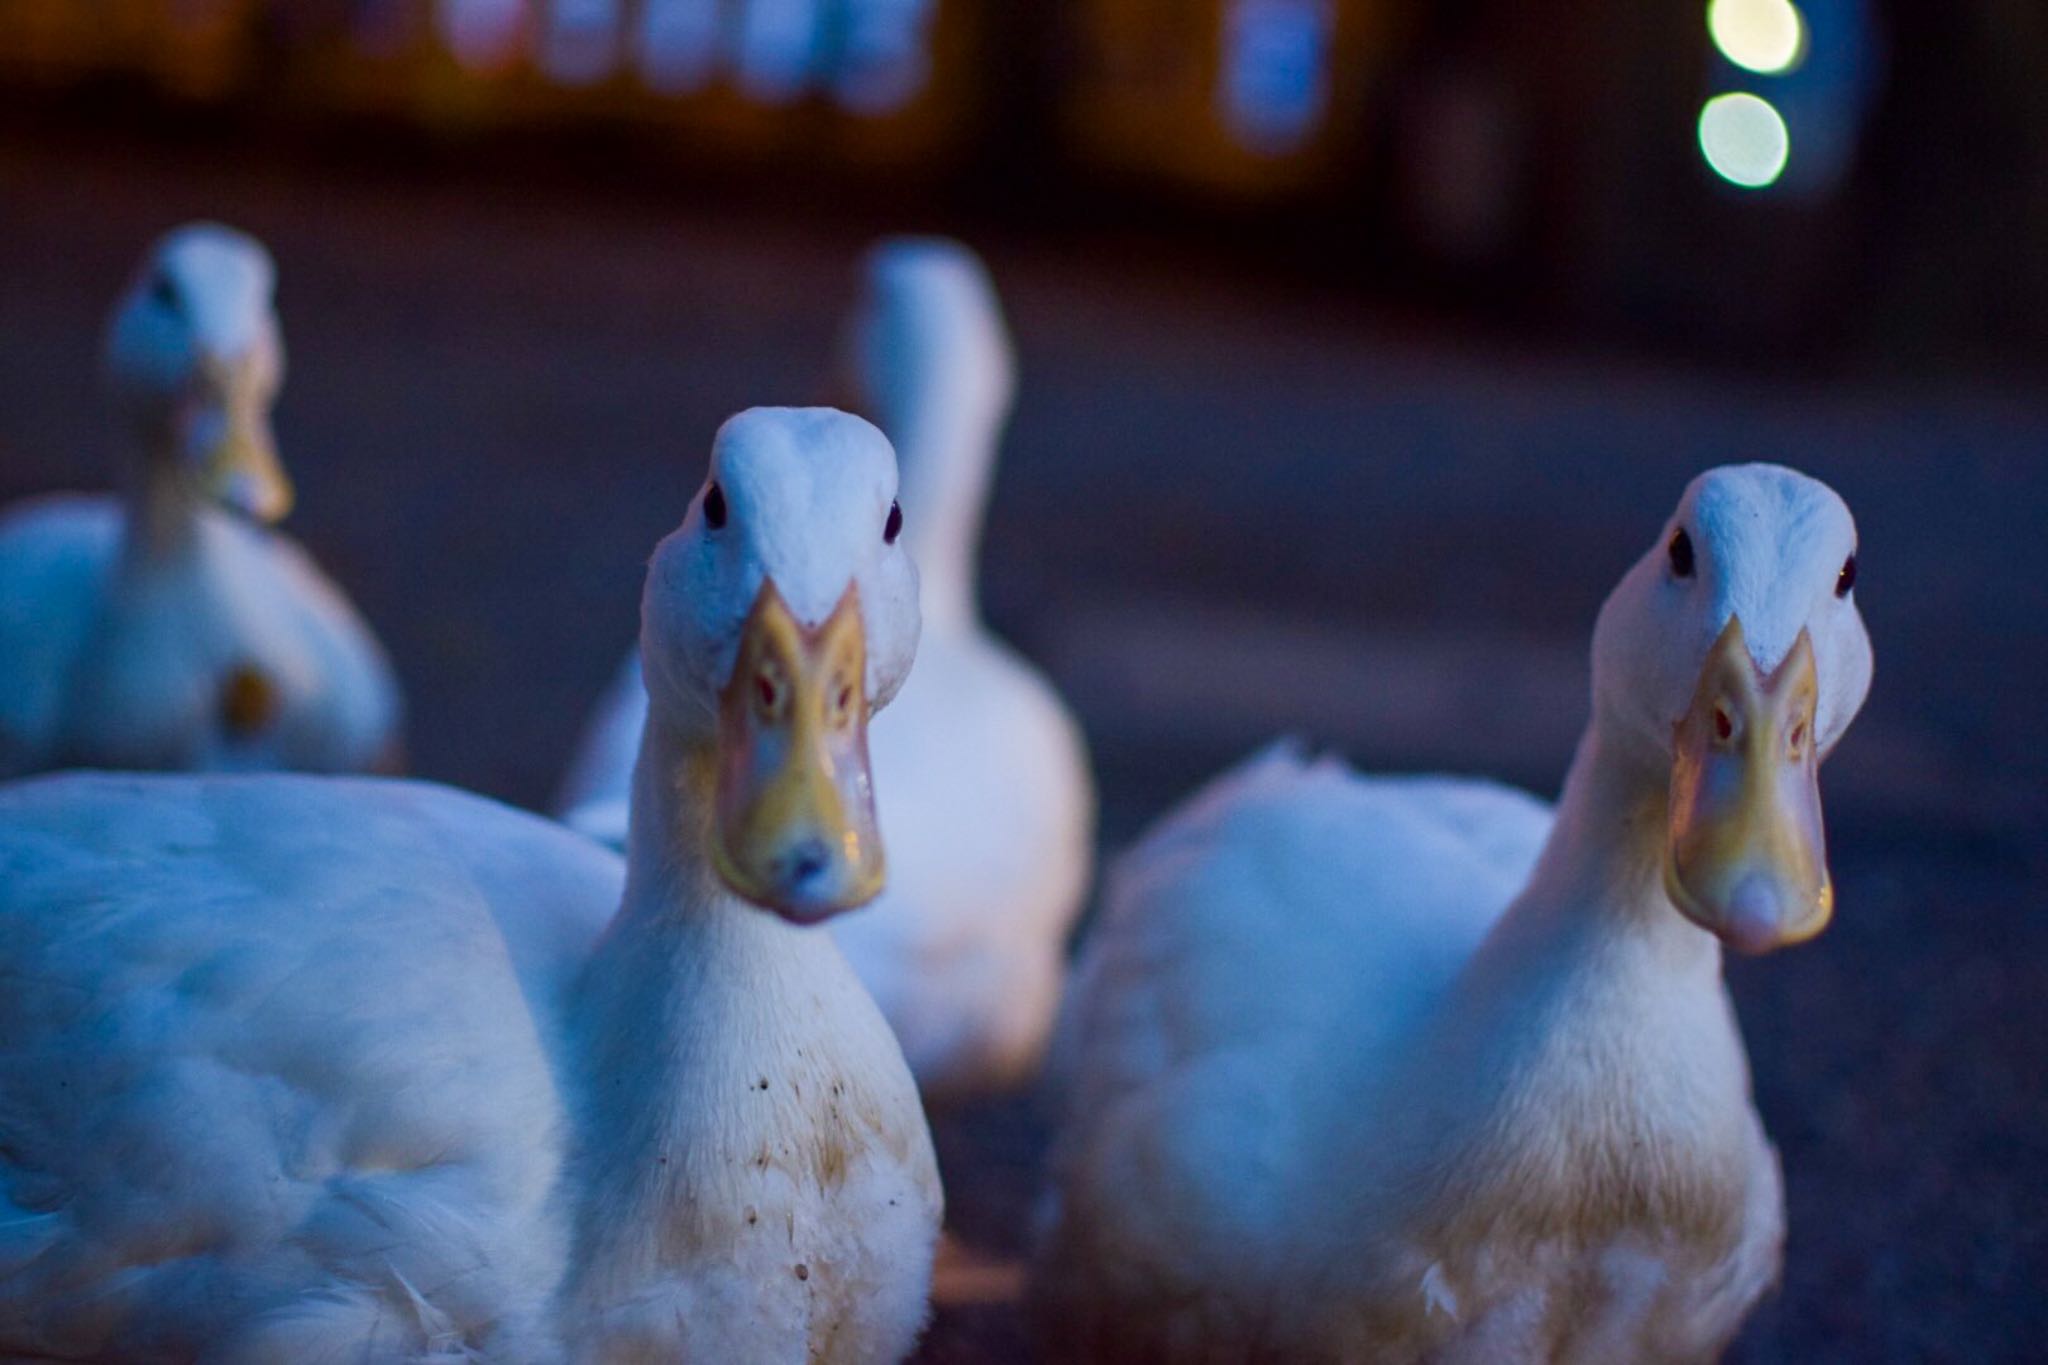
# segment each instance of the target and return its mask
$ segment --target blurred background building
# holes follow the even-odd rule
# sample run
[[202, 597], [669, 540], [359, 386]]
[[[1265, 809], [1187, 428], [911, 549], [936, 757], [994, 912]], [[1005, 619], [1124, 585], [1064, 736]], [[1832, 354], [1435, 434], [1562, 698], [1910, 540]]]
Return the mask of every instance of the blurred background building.
[[1399, 291], [1459, 295], [1480, 311], [1728, 354], [1729, 359], [1902, 356], [1919, 361], [2048, 352], [2048, 97], [2048, 9], [2033, 0], [1914, 5], [1891, 0], [1582, 0], [1559, 6], [1508, 0], [861, 0], [0, 0], [0, 71], [11, 100], [199, 111], [276, 130], [366, 129], [437, 148], [579, 139], [646, 179], [784, 170], [940, 194], [979, 190], [981, 202], [1020, 216], [1155, 213], [1286, 256], [1289, 265]]

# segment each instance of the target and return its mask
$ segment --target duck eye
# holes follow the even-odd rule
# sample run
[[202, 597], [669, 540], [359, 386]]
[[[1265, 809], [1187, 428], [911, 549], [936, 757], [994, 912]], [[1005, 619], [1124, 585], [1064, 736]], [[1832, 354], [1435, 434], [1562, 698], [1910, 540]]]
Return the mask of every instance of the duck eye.
[[1846, 598], [1855, 586], [1857, 574], [1857, 557], [1852, 553], [1847, 558], [1840, 569], [1835, 587], [1835, 595], [1839, 598]]
[[703, 500], [704, 515], [708, 526], [714, 530], [722, 528], [727, 522], [727, 510], [726, 501], [720, 485], [714, 482], [710, 486]]
[[1667, 548], [1672, 572], [1677, 578], [1688, 578], [1693, 575], [1695, 567], [1694, 549], [1688, 532], [1680, 527], [1673, 535]]
[[168, 276], [162, 273], [158, 273], [153, 276], [149, 289], [149, 297], [153, 305], [171, 311], [178, 311], [181, 306], [181, 299], [174, 283]]
[[885, 543], [894, 544], [902, 531], [903, 519], [899, 503], [893, 501], [885, 524], [884, 533]]

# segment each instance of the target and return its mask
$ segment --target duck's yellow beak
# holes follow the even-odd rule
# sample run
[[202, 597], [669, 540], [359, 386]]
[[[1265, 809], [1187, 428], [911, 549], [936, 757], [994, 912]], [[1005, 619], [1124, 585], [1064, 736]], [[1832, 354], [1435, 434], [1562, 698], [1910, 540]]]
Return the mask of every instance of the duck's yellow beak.
[[202, 362], [203, 392], [185, 426], [189, 458], [200, 471], [205, 493], [259, 521], [272, 524], [290, 513], [295, 494], [278, 458], [268, 411], [268, 401], [251, 357]]
[[1739, 620], [1732, 618], [1708, 655], [1690, 709], [1676, 727], [1665, 876], [1666, 890], [1684, 914], [1740, 952], [1758, 954], [1813, 938], [1828, 924], [1833, 907], [1818, 786], [1815, 717], [1818, 690], [1813, 648], [1805, 631], [1773, 674], [1762, 676], [1747, 649]]
[[808, 631], [797, 621], [772, 583], [764, 583], [745, 623], [735, 670], [720, 699], [713, 849], [716, 870], [734, 892], [795, 922], [810, 923], [865, 903], [883, 888], [885, 859], [876, 824], [866, 738], [869, 708], [865, 690], [865, 638], [856, 587], [850, 587], [826, 622]]

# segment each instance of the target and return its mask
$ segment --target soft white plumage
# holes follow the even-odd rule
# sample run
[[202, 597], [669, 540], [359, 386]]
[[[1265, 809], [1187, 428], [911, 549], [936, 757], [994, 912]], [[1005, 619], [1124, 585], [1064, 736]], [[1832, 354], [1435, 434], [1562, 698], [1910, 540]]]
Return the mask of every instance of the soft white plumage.
[[[975, 601], [977, 541], [998, 444], [1014, 393], [1014, 363], [994, 289], [979, 259], [957, 242], [900, 238], [879, 245], [866, 261], [866, 291], [849, 332], [848, 363], [867, 405], [897, 447], [903, 472], [904, 539], [920, 568], [924, 627], [916, 672], [871, 734], [881, 819], [891, 858], [889, 887], [867, 912], [832, 923], [841, 948], [890, 1021], [928, 1099], [946, 1099], [1013, 1085], [1035, 1071], [1057, 1010], [1068, 935], [1083, 902], [1092, 860], [1094, 794], [1081, 732], [1048, 682], [982, 625]], [[622, 843], [631, 770], [646, 702], [632, 657], [597, 707], [557, 807], [566, 823], [615, 845]]]
[[[1792, 679], [1806, 639], [1818, 672], [1817, 706], [1790, 742], [1809, 766], [1847, 727], [1869, 685], [1869, 649], [1853, 601], [1834, 592], [1855, 537], [1848, 511], [1825, 486], [1781, 468], [1748, 465], [1696, 479], [1666, 535], [1686, 532], [1684, 564], [1660, 542], [1611, 595], [1595, 632], [1594, 714], [1553, 820], [1537, 801], [1481, 782], [1371, 778], [1276, 751], [1220, 779], [1122, 859], [1070, 990], [1060, 1061], [1070, 1083], [1041, 1214], [1034, 1291], [1045, 1332], [1059, 1355], [1095, 1360], [1670, 1361], [1712, 1358], [1777, 1272], [1783, 1213], [1777, 1163], [1751, 1104], [1746, 1059], [1720, 973], [1720, 944], [1696, 924], [1733, 905], [1717, 934], [1763, 946], [1740, 915], [1772, 909], [1754, 869], [1681, 913], [1666, 886], [1683, 860], [1673, 722], [1696, 714], [1695, 687], [1747, 640], [1740, 669]], [[1780, 943], [1815, 930], [1789, 899], [1774, 906]]]
[[228, 229], [202, 223], [173, 231], [154, 247], [109, 323], [106, 361], [111, 392], [136, 445], [124, 498], [61, 495], [32, 500], [0, 516], [0, 777], [72, 765], [142, 769], [360, 771], [396, 762], [399, 696], [384, 653], [340, 592], [292, 541], [253, 522], [281, 517], [291, 497], [269, 444], [268, 413], [284, 364], [271, 298], [274, 269], [260, 243]]
[[[0, 1356], [115, 1361], [885, 1361], [906, 1355], [922, 1322], [941, 1201], [927, 1129], [902, 1053], [828, 937], [737, 899], [713, 869], [710, 771], [731, 751], [719, 707], [764, 599], [811, 625], [856, 592], [867, 670], [854, 684], [878, 705], [898, 687], [916, 643], [916, 573], [880, 533], [894, 490], [894, 464], [879, 432], [838, 412], [754, 411], [726, 424], [711, 465], [730, 520], [707, 528], [701, 498], [652, 563], [642, 613], [657, 702], [643, 745], [629, 861], [541, 819], [429, 784], [292, 776], [59, 775], [0, 790], [0, 1098]], [[776, 884], [801, 908], [820, 874], [807, 863]]]

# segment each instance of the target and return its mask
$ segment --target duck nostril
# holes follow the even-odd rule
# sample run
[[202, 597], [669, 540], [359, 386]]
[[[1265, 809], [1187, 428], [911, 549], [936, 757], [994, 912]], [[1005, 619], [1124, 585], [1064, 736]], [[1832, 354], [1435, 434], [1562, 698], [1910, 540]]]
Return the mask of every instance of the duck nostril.
[[764, 667], [757, 674], [754, 681], [754, 702], [757, 714], [764, 720], [772, 723], [780, 719], [784, 707], [785, 691], [781, 679], [772, 668]]
[[1724, 743], [1731, 740], [1734, 734], [1734, 722], [1726, 706], [1717, 705], [1714, 711], [1714, 722], [1716, 738]]
[[825, 871], [830, 861], [829, 850], [822, 840], [810, 837], [797, 845], [785, 855], [785, 871], [790, 882], [800, 885], [813, 881]]

